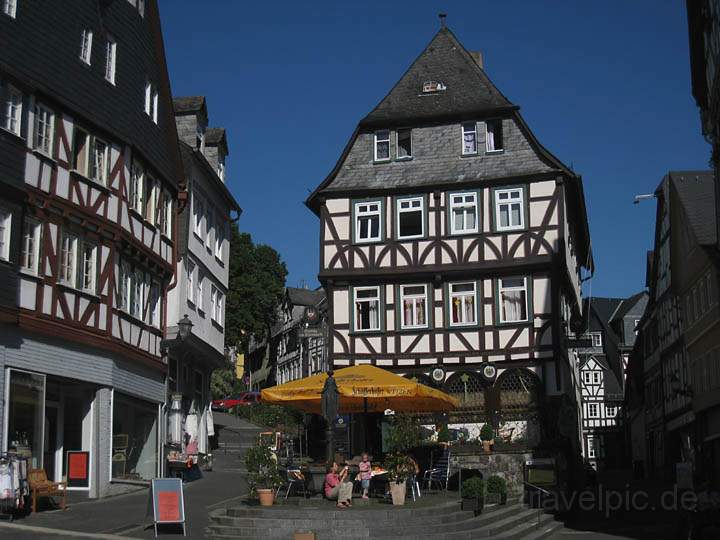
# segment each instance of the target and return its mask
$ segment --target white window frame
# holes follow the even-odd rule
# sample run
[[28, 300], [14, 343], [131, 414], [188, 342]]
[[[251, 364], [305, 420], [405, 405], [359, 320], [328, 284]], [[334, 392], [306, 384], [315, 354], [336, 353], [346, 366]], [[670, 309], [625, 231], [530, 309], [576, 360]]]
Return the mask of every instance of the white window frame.
[[[358, 201], [354, 203], [354, 217], [355, 239], [355, 243], [366, 243], [377, 242], [382, 239], [383, 223], [382, 200], [374, 200], [372, 201]], [[373, 216], [377, 216], [378, 224], [377, 236], [371, 236], [372, 227], [368, 226], [368, 233], [370, 235], [366, 238], [360, 238], [360, 218], [365, 217], [372, 218]], [[377, 205], [377, 210], [372, 210], [370, 209], [370, 205]], [[361, 206], [368, 206], [368, 210], [361, 210]]]
[[590, 334], [592, 347], [593, 347], [597, 348], [602, 347], [602, 334], [599, 332], [593, 332]]
[[[416, 197], [405, 197], [396, 199], [396, 216], [397, 238], [399, 240], [404, 240], [424, 238], [426, 231], [426, 227], [425, 223], [426, 219], [425, 206], [425, 198], [421, 196]], [[400, 218], [402, 213], [412, 213], [420, 211], [421, 227], [421, 233], [418, 235], [402, 235], [401, 233]], [[408, 208], [402, 208], [402, 203], [409, 203], [412, 205]], [[419, 201], [419, 208], [412, 206]]]
[[117, 43], [115, 39], [111, 36], [107, 34], [106, 39], [106, 54], [105, 79], [111, 84], [115, 85], [116, 65]]
[[212, 205], [208, 202], [206, 205], [206, 223], [205, 238], [204, 242], [206, 247], [208, 251], [211, 251], [212, 241], [211, 231], [215, 231], [216, 226], [214, 222], [214, 210]]
[[583, 381], [586, 385], [592, 384], [592, 374], [588, 371], [586, 371], [582, 373]]
[[[93, 137], [91, 145], [92, 163], [88, 168], [90, 173], [89, 177], [93, 180], [103, 185], [107, 185], [110, 162], [110, 146], [106, 141]], [[104, 149], [102, 153], [102, 167], [98, 168], [98, 144], [104, 145]], [[86, 158], [90, 159], [89, 154]]]
[[197, 283], [196, 300], [196, 306], [199, 311], [204, 311], [204, 297], [203, 293], [204, 287], [203, 288], [204, 277], [198, 269]]
[[8, 209], [0, 206], [0, 260], [9, 261], [10, 249], [10, 243], [12, 236], [11, 232], [12, 230], [12, 212]]
[[196, 264], [188, 259], [186, 266], [186, 273], [187, 287], [186, 291], [187, 301], [195, 305], [195, 280], [194, 273], [195, 275]]
[[91, 29], [84, 28], [82, 32], [81, 39], [81, 44], [80, 59], [88, 65], [91, 65], [92, 45], [93, 37], [93, 33]]
[[[428, 317], [429, 313], [429, 308], [428, 289], [427, 284], [401, 284], [399, 297], [400, 302], [398, 309], [400, 310], [400, 321], [401, 329], [418, 329], [427, 328], [429, 325]], [[417, 318], [417, 304], [420, 300], [424, 303], [424, 323], [418, 323]], [[412, 303], [411, 317], [413, 319], [408, 323], [405, 319], [405, 312], [404, 307], [406, 299]], [[414, 293], [410, 294], [405, 293], [405, 288], [422, 287], [424, 292], [421, 294]]]
[[596, 452], [595, 440], [594, 437], [588, 437], [587, 439], [588, 453], [588, 458], [593, 458], [593, 459], [597, 457]]
[[[451, 327], [473, 326], [478, 324], [478, 304], [477, 283], [474, 281], [458, 282], [449, 283], [448, 288], [449, 303], [448, 312], [449, 323]], [[461, 304], [460, 314], [464, 319], [466, 311], [465, 306], [466, 300], [470, 295], [473, 299], [473, 321], [461, 321], [457, 322], [453, 321], [453, 303], [457, 297]], [[454, 292], [453, 288], [462, 285], [472, 285], [473, 289], [472, 292], [466, 291]]]
[[[382, 327], [382, 317], [384, 316], [384, 312], [382, 304], [380, 286], [364, 286], [362, 287], [355, 287], [353, 290], [353, 303], [351, 308], [353, 311], [353, 326], [355, 332], [378, 332]], [[357, 305], [359, 301], [365, 303], [375, 302], [377, 306], [377, 324], [375, 327], [363, 328], [359, 328], [358, 323], [359, 318], [357, 316]], [[375, 296], [363, 298], [358, 301], [358, 292], [371, 290], [375, 292]]]
[[[461, 126], [461, 155], [467, 156], [478, 155], [478, 135], [477, 122], [464, 122]], [[465, 136], [470, 133], [474, 134], [474, 139], [475, 151], [466, 151], [465, 142]], [[473, 130], [466, 129], [471, 126]]]
[[166, 190], [163, 190], [163, 203], [161, 211], [162, 211], [162, 228], [161, 233], [165, 235], [167, 238], [172, 239], [173, 213], [173, 201], [170, 192]]
[[150, 223], [156, 224], [157, 218], [157, 203], [159, 186], [157, 180], [151, 176], [146, 174], [145, 181], [145, 192], [143, 212], [143, 218]]
[[157, 124], [158, 122], [158, 105], [159, 97], [157, 89], [153, 87], [152, 102], [152, 114], [151, 116], [154, 123]]
[[144, 273], [140, 269], [136, 268], [130, 272], [129, 287], [129, 304], [128, 311], [131, 316], [142, 320], [144, 307], [145, 285]]
[[142, 215], [143, 211], [145, 175], [145, 169], [138, 163], [134, 163], [131, 170], [130, 187], [128, 194], [128, 201], [131, 209]]
[[617, 416], [618, 410], [618, 406], [606, 405], [605, 407], [606, 417], [609, 418], [616, 418]]
[[[503, 123], [502, 119], [493, 119], [484, 122], [485, 130], [485, 139], [486, 153], [493, 154], [498, 153], [502, 153], [504, 150], [504, 142]], [[488, 125], [489, 122], [496, 122], [499, 124], [503, 146], [500, 148], [496, 148], [494, 138], [493, 136], [493, 144], [494, 148], [490, 149], [489, 145], [489, 141], [488, 132], [489, 134]]]
[[[98, 246], [92, 242], [82, 241], [81, 246], [80, 260], [81, 266], [81, 270], [79, 274], [80, 283], [79, 284], [82, 290], [91, 294], [96, 294], [97, 276], [97, 260]], [[90, 248], [90, 261], [86, 257], [87, 253], [86, 248]]]
[[[20, 265], [22, 269], [35, 275], [39, 274], [39, 268], [41, 241], [41, 221], [26, 217], [23, 226], [23, 235], [22, 240]], [[27, 265], [26, 253], [29, 253], [32, 258], [32, 265]], [[28, 244], [32, 241], [31, 248]]]
[[[478, 196], [477, 192], [464, 192], [460, 193], [451, 193], [448, 195], [450, 204], [450, 229], [451, 235], [458, 235], [475, 233], [479, 233], [479, 213]], [[455, 217], [454, 213], [457, 209], [461, 209], [463, 213], [463, 225], [466, 225], [467, 218], [467, 214], [466, 210], [471, 207], [474, 211], [475, 217], [475, 226], [472, 228], [457, 229], [455, 225]], [[463, 200], [468, 197], [473, 197], [473, 202], [470, 203]], [[462, 202], [456, 203], [454, 199], [456, 197], [462, 197]]]
[[[501, 323], [507, 323], [526, 322], [531, 318], [528, 285], [528, 276], [509, 276], [507, 277], [498, 279], [498, 302], [499, 318]], [[526, 316], [524, 319], [510, 320], [505, 320], [503, 313], [503, 306], [502, 293], [505, 291], [524, 291], [525, 295], [525, 306]], [[503, 286], [503, 281], [506, 279], [523, 279], [523, 287], [513, 286]]]
[[3, 13], [14, 19], [16, 18], [17, 0], [3, 0]]
[[211, 284], [211, 319], [216, 323], [221, 326], [223, 326], [223, 311], [224, 295], [218, 288]]
[[36, 103], [34, 113], [34, 130], [33, 145], [36, 150], [52, 158], [54, 134], [55, 115], [51, 109], [40, 103]]
[[[499, 189], [494, 191], [495, 217], [496, 231], [506, 231], [521, 230], [525, 228], [525, 195], [523, 187]], [[504, 227], [501, 223], [501, 207], [505, 205], [509, 207], [514, 204], [520, 204], [520, 224], [511, 224], [512, 215], [511, 208], [508, 208], [508, 225]], [[500, 194], [507, 194], [509, 199], [500, 201]], [[511, 197], [515, 193], [519, 194], [519, 197]]]
[[3, 94], [3, 112], [2, 110], [3, 119], [2, 128], [20, 137], [21, 132], [23, 97], [21, 92], [11, 85], [7, 85]]
[[224, 224], [221, 218], [216, 217], [215, 224], [215, 244], [214, 253], [216, 258], [222, 262], [223, 258], [223, 247], [225, 235], [224, 230]]
[[597, 403], [588, 403], [588, 418], [596, 419], [600, 418], [599, 404]]
[[[396, 159], [401, 161], [404, 160], [409, 160], [413, 158], [413, 143], [412, 128], [402, 128], [395, 131], [396, 139]], [[410, 143], [410, 153], [405, 156], [400, 156], [400, 141], [399, 136], [401, 132], [405, 132], [409, 133]]]
[[60, 238], [60, 261], [58, 281], [67, 286], [76, 287], [77, 270], [78, 248], [79, 239], [77, 235], [62, 230]]
[[[385, 129], [383, 130], [378, 130], [374, 132], [374, 161], [379, 162], [386, 162], [391, 160], [391, 149], [390, 147], [391, 133], [389, 129]], [[378, 155], [378, 143], [387, 143], [388, 148], [387, 157], [379, 158]], [[379, 138], [378, 135], [382, 133], [387, 133], [387, 138]]]
[[592, 372], [592, 384], [597, 385], [601, 384], [602, 382], [602, 373], [599, 371], [596, 371]]
[[161, 315], [160, 306], [161, 294], [160, 283], [153, 281], [150, 287], [150, 324], [157, 328], [161, 328]]

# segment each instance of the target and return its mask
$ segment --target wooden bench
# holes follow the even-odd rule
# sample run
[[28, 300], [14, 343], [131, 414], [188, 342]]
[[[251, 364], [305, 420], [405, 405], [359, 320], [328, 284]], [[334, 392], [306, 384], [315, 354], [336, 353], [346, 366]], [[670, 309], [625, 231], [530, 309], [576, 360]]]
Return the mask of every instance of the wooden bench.
[[32, 500], [32, 506], [31, 508], [33, 513], [37, 511], [37, 499], [41, 497], [47, 497], [62, 496], [61, 509], [65, 510], [66, 504], [67, 482], [53, 482], [48, 480], [47, 475], [44, 469], [31, 469], [28, 473], [28, 483], [30, 488]]

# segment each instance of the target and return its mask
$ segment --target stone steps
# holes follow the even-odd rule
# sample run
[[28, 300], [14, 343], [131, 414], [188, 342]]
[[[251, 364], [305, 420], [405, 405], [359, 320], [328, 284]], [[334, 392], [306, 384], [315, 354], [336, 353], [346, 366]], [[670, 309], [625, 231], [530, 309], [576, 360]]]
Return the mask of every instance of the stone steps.
[[206, 531], [209, 538], [221, 540], [259, 538], [291, 538], [296, 531], [315, 531], [318, 540], [337, 538], [350, 539], [373, 538], [387, 540], [418, 540], [430, 537], [447, 540], [469, 540], [479, 538], [510, 540], [541, 540], [563, 526], [550, 515], [541, 514], [539, 524], [537, 510], [516, 503], [503, 506], [489, 507], [476, 518], [471, 511], [461, 511], [458, 500], [427, 507], [347, 510], [334, 510], [327, 505], [321, 507], [289, 508], [283, 505], [269, 508], [243, 507], [216, 510], [210, 514], [210, 525]]

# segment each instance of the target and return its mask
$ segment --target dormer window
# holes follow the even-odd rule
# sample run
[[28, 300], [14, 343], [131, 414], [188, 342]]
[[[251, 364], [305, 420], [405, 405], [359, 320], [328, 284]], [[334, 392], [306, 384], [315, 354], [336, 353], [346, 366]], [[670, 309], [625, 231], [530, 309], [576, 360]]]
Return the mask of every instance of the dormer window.
[[80, 57], [82, 61], [89, 65], [90, 65], [91, 61], [91, 57], [92, 41], [93, 35], [92, 31], [88, 29], [84, 29], [82, 33], [81, 40], [81, 48]]
[[224, 159], [221, 158], [218, 162], [218, 166], [217, 171], [218, 176], [223, 182], [225, 179], [225, 166]]
[[375, 132], [374, 137], [374, 161], [388, 161], [390, 158], [390, 130], [380, 130]]
[[426, 94], [431, 93], [435, 93], [440, 92], [446, 90], [446, 86], [442, 82], [436, 81], [427, 81], [423, 83], [422, 93]]
[[196, 132], [196, 148], [202, 152], [204, 152], [205, 140], [205, 130], [202, 126], [198, 125]]
[[467, 122], [462, 125], [462, 155], [473, 155], [477, 154], [477, 124], [474, 122]]
[[504, 146], [502, 124], [502, 120], [498, 119], [499, 120], [490, 120], [486, 121], [486, 150], [488, 153], [499, 152], [503, 150]]
[[401, 160], [404, 159], [412, 159], [412, 134], [411, 129], [399, 129], [396, 134], [397, 148], [397, 159]]

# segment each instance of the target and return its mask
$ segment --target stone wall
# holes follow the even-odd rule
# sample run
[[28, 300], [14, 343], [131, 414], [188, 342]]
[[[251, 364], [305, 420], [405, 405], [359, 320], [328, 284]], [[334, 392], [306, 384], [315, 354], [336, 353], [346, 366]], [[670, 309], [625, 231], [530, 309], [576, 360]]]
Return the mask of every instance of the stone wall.
[[509, 495], [521, 494], [523, 490], [523, 468], [526, 461], [532, 458], [532, 454], [528, 452], [502, 453], [491, 453], [461, 453], [451, 454], [451, 467], [456, 470], [459, 468], [481, 470], [484, 480], [490, 476], [495, 475], [502, 477], [507, 481]]

